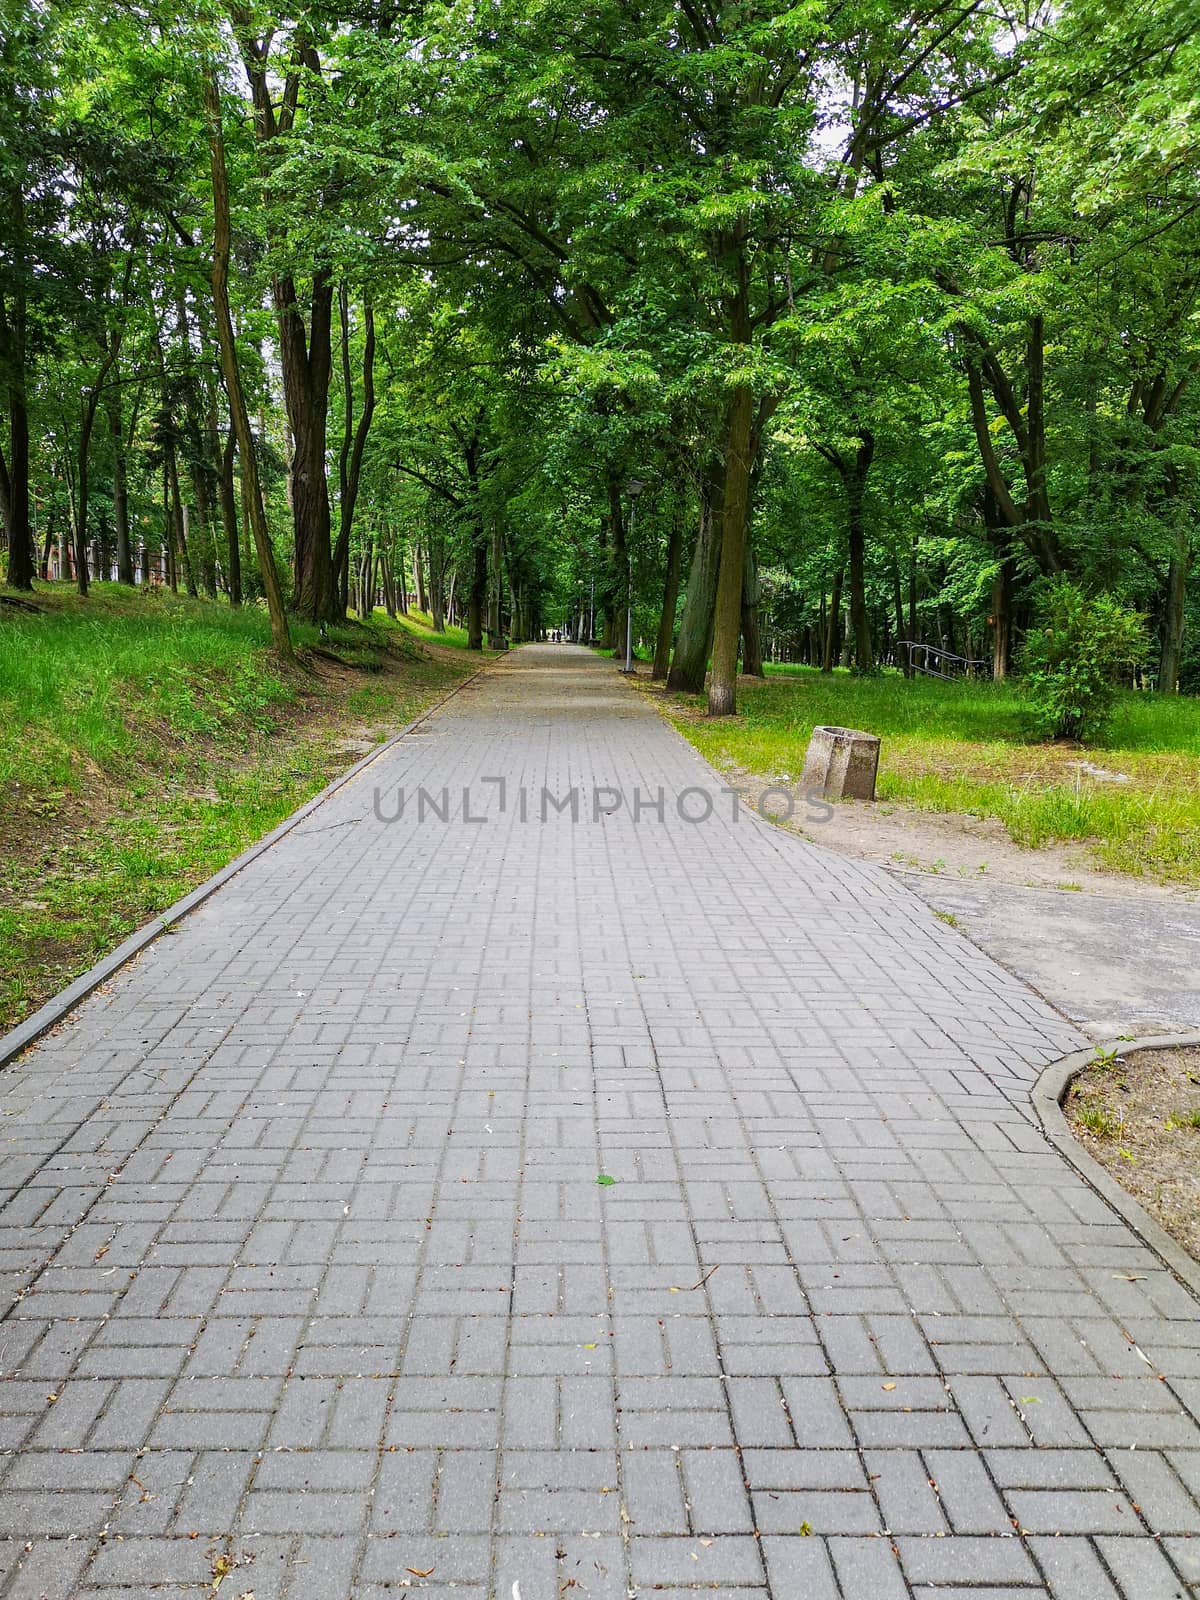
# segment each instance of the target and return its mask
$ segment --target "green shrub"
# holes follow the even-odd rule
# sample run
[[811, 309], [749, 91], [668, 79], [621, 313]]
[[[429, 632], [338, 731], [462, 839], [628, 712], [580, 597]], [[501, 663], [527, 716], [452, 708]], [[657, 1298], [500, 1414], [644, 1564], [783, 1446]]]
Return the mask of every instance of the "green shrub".
[[1148, 644], [1143, 619], [1108, 595], [1088, 596], [1072, 581], [1059, 577], [1045, 589], [1036, 622], [1027, 635], [1019, 658], [1032, 732], [1038, 738], [1094, 739], [1103, 733], [1113, 710], [1119, 675], [1142, 659]]

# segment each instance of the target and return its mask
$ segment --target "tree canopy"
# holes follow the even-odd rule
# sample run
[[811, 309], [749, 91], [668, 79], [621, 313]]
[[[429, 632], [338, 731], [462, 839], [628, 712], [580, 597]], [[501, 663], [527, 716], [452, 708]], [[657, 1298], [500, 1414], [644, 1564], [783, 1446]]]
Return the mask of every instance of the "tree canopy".
[[1200, 631], [1191, 580], [1198, 485], [1196, 365], [1200, 362], [1200, 34], [1194, 0], [1069, 0], [1010, 9], [972, 0], [857, 0], [426, 4], [376, 0], [292, 7], [200, 0], [191, 7], [5, 0], [0, 10], [0, 489], [10, 586], [48, 577], [168, 585], [271, 607], [277, 648], [287, 650], [287, 610], [317, 622], [420, 603], [438, 628], [461, 618], [473, 646], [560, 630], [573, 638], [654, 655], [654, 672], [732, 712], [739, 673], [761, 674], [764, 658], [907, 668], [915, 646], [1008, 671], [1044, 587], [1066, 578], [1148, 618], [1155, 648], [1131, 669], [1162, 692], [1200, 689]]

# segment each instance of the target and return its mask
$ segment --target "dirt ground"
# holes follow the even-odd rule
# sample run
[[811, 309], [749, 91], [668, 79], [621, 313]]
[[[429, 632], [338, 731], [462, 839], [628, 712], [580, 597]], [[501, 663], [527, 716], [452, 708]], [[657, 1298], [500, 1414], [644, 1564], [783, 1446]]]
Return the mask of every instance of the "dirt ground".
[[1133, 1195], [1192, 1256], [1200, 1260], [1200, 1048], [1146, 1051], [1088, 1068], [1074, 1083], [1064, 1109], [1076, 1137], [1126, 1191]]

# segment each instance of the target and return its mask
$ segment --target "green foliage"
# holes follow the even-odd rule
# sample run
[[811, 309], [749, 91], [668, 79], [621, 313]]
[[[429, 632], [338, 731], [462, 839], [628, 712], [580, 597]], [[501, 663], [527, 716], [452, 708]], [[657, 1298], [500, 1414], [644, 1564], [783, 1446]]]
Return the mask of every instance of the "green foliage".
[[1118, 679], [1141, 661], [1148, 646], [1143, 619], [1107, 595], [1089, 596], [1070, 579], [1060, 578], [1045, 588], [1034, 625], [1027, 636], [1021, 655], [1024, 686], [1030, 709], [1030, 722], [1037, 737], [1095, 741], [1105, 732], [1115, 702]]
[[261, 654], [270, 640], [266, 616], [255, 608], [236, 613], [208, 603], [132, 594], [115, 586], [97, 585], [91, 606], [39, 592], [36, 603], [54, 606], [46, 615], [0, 614], [0, 699], [10, 708], [0, 728], [0, 781], [7, 786], [78, 789], [98, 777], [118, 780], [143, 758], [147, 744], [161, 742], [180, 751], [193, 736], [216, 737], [242, 742], [269, 728], [278, 709], [294, 697], [295, 689]]
[[1095, 1138], [1107, 1140], [1119, 1136], [1123, 1131], [1123, 1118], [1100, 1100], [1080, 1098], [1072, 1102], [1070, 1109], [1074, 1120]]

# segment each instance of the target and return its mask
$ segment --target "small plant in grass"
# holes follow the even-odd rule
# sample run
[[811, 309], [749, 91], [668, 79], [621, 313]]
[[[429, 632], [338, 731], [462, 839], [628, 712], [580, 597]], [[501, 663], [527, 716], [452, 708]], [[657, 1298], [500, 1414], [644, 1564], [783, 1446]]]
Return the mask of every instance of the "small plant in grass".
[[1185, 1111], [1170, 1114], [1166, 1120], [1166, 1126], [1168, 1130], [1181, 1130], [1200, 1131], [1200, 1108], [1193, 1108]]
[[1143, 619], [1108, 595], [1089, 596], [1076, 584], [1062, 577], [1046, 587], [1037, 620], [1027, 636], [1019, 656], [1032, 733], [1039, 738], [1095, 739], [1104, 732], [1114, 708], [1119, 676], [1142, 659], [1148, 644]]
[[1123, 1118], [1099, 1101], [1091, 1100], [1079, 1100], [1074, 1107], [1076, 1117], [1080, 1125], [1096, 1138], [1101, 1139], [1113, 1138], [1122, 1131]]
[[1118, 1058], [1116, 1048], [1107, 1048], [1097, 1047], [1093, 1057], [1091, 1065], [1095, 1068], [1105, 1070], [1111, 1069], [1116, 1065]]

